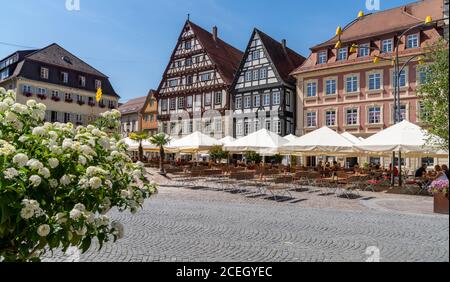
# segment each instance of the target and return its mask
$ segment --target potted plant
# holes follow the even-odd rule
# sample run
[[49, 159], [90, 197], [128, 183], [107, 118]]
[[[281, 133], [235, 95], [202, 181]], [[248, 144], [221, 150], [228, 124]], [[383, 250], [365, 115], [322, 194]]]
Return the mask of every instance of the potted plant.
[[435, 213], [444, 214], [449, 214], [449, 181], [447, 180], [436, 180], [438, 181], [433, 181], [430, 187], [429, 191], [433, 194], [434, 194], [434, 211]]
[[26, 97], [32, 97], [33, 94], [30, 92], [23, 92], [23, 95]]
[[77, 103], [81, 106], [82, 106], [86, 103], [84, 101], [78, 100]]
[[67, 103], [72, 103], [73, 101], [73, 99], [71, 98], [66, 98], [65, 101]]
[[160, 170], [159, 174], [163, 176], [166, 176], [166, 172], [164, 168], [164, 164], [165, 154], [164, 146], [166, 146], [171, 141], [170, 137], [166, 136], [166, 135], [162, 133], [157, 135], [153, 136], [149, 139], [150, 143], [158, 147], [159, 147], [160, 155], [159, 166]]
[[59, 102], [60, 100], [61, 99], [57, 96], [52, 96], [51, 100], [56, 101], [54, 102]]

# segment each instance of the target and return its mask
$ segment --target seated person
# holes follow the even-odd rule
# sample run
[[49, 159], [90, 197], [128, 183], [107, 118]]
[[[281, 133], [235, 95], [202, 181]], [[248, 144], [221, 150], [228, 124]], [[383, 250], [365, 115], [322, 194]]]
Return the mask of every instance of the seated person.
[[422, 178], [426, 176], [427, 174], [427, 166], [428, 165], [424, 164], [415, 172], [415, 177], [418, 178]]
[[447, 165], [442, 165], [441, 167], [443, 171], [447, 177], [449, 179], [450, 179], [449, 170], [449, 169]]

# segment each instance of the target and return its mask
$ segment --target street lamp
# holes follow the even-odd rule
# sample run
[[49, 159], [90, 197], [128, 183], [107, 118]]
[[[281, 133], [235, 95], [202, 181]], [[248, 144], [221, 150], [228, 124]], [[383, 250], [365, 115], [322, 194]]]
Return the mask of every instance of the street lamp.
[[[404, 62], [400, 62], [399, 49], [399, 45], [402, 38], [410, 31], [420, 27], [429, 26], [434, 23], [434, 22], [431, 16], [427, 16], [424, 21], [409, 28], [395, 38], [395, 54], [390, 57], [381, 56], [375, 55], [373, 61], [374, 65], [380, 62], [380, 60], [391, 61], [394, 67], [394, 124], [401, 122], [401, 114], [400, 91], [400, 80], [402, 73], [407, 65], [415, 59], [418, 59], [419, 64], [423, 64], [424, 60], [423, 55], [414, 55]], [[339, 39], [335, 45], [336, 49], [342, 48], [342, 44], [341, 37], [349, 25], [353, 24], [353, 22], [342, 29], [340, 26], [336, 29], [336, 35]], [[361, 46], [356, 44], [352, 44], [349, 49], [349, 53], [357, 52], [360, 49], [376, 50], [382, 52], [381, 48]], [[395, 165], [395, 152], [393, 152], [392, 173], [392, 185], [396, 184], [393, 169]], [[399, 185], [402, 186], [401, 171], [401, 152], [399, 152]], [[358, 20], [364, 17], [364, 14], [361, 10], [358, 14]]]

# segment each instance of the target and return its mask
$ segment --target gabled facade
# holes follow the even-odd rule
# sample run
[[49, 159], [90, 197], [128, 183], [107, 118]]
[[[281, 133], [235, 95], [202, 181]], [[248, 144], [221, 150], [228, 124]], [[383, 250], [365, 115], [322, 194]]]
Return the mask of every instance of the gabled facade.
[[305, 58], [290, 49], [286, 45], [286, 40], [278, 42], [269, 36], [255, 28], [252, 35], [231, 88], [232, 96], [232, 103], [234, 130], [233, 135], [238, 138], [246, 136], [263, 128], [278, 134], [282, 136], [286, 136], [295, 132], [296, 99], [296, 93], [295, 80], [288, 74], [304, 62]]
[[[32, 99], [39, 101], [47, 106], [46, 121], [53, 122], [70, 122], [74, 124], [83, 125], [90, 123], [97, 115], [108, 110], [117, 108], [119, 97], [113, 88], [107, 76], [80, 59], [57, 44], [52, 44], [42, 49], [26, 51], [18, 51], [0, 61], [0, 87], [15, 90], [17, 97], [17, 102], [25, 104], [27, 100]], [[98, 104], [95, 99], [97, 88], [102, 88], [103, 98]]]
[[230, 108], [229, 94], [228, 90], [232, 82], [242, 56], [242, 52], [226, 43], [218, 37], [217, 29], [215, 26], [211, 34], [188, 20], [185, 24], [156, 93], [158, 108], [158, 117], [159, 131], [175, 136], [184, 136], [196, 131], [201, 131], [207, 134], [225, 135], [230, 125], [226, 124], [225, 114]]
[[142, 117], [141, 113], [143, 109], [145, 103], [147, 99], [147, 96], [132, 99], [120, 106], [118, 110], [121, 112], [121, 133], [123, 137], [128, 137], [130, 133], [137, 133], [142, 131]]
[[156, 92], [155, 90], [150, 90], [145, 101], [141, 114], [141, 119], [142, 131], [148, 133], [150, 137], [151, 136], [156, 135], [158, 132], [158, 124], [157, 119], [158, 107], [157, 100], [155, 96]]

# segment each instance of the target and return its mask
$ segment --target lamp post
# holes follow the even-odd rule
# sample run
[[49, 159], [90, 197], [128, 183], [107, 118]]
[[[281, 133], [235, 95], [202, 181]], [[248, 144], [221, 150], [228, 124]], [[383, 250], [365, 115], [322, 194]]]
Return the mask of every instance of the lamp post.
[[[422, 22], [410, 27], [394, 38], [395, 53], [389, 57], [374, 55], [373, 63], [377, 64], [380, 60], [391, 61], [394, 67], [394, 124], [401, 123], [401, 108], [400, 85], [401, 76], [406, 66], [415, 59], [418, 59], [419, 64], [423, 64], [424, 60], [423, 55], [414, 55], [404, 62], [400, 62], [399, 47], [402, 38], [409, 32], [414, 29], [432, 25], [434, 22], [431, 16], [427, 16], [425, 20]], [[354, 21], [342, 29], [339, 25], [336, 31], [336, 36], [338, 36], [338, 40], [335, 46], [336, 50], [342, 48], [342, 44], [341, 37], [348, 26], [354, 23]], [[371, 51], [373, 50], [382, 52], [381, 48], [360, 46], [356, 44], [352, 44], [349, 50], [349, 53], [353, 53], [361, 49], [367, 49]], [[394, 173], [395, 161], [395, 152], [393, 152], [392, 161], [392, 166], [391, 183], [393, 187], [395, 184], [395, 177]], [[401, 161], [401, 153], [400, 151], [398, 156], [399, 164], [399, 186], [402, 186]], [[356, 21], [364, 17], [364, 14], [361, 10], [358, 14], [358, 19]]]

